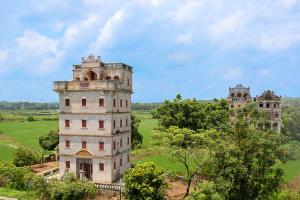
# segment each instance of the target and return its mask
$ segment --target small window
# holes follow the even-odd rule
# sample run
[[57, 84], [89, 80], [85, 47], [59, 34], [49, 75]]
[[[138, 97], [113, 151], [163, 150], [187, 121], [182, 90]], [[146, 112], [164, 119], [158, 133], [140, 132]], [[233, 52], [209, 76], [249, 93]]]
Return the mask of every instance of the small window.
[[70, 120], [65, 120], [65, 127], [68, 128], [70, 127]]
[[231, 109], [232, 108], [235, 106], [231, 105]]
[[70, 161], [66, 161], [66, 168], [69, 169], [70, 169]]
[[116, 168], [116, 162], [114, 162], [114, 171]]
[[82, 141], [82, 149], [86, 149], [87, 147], [87, 142], [86, 141]]
[[116, 122], [117, 121], [113, 120], [113, 128], [116, 128]]
[[128, 119], [126, 119], [126, 128], [128, 125]]
[[82, 128], [86, 128], [87, 126], [87, 120], [82, 120]]
[[127, 145], [130, 145], [130, 137], [128, 135], [127, 140]]
[[122, 119], [120, 119], [120, 127], [122, 127]]
[[260, 103], [259, 106], [261, 109], [263, 107], [263, 103]]
[[99, 150], [104, 150], [104, 142], [99, 142]]
[[122, 147], [122, 139], [120, 139], [120, 147]]
[[120, 107], [122, 107], [122, 99], [120, 99]]
[[66, 107], [70, 106], [70, 99], [65, 99], [65, 105]]
[[267, 102], [266, 107], [269, 108], [270, 106], [269, 102], [268, 104]]
[[99, 171], [104, 171], [104, 163], [99, 163]]
[[99, 128], [102, 129], [104, 128], [104, 120], [99, 120]]
[[70, 142], [71, 141], [67, 140], [65, 142], [65, 147], [68, 148], [70, 147]]
[[130, 162], [130, 157], [131, 156], [127, 155], [127, 162]]
[[116, 107], [116, 99], [114, 99], [113, 102], [113, 107]]
[[126, 106], [127, 108], [128, 106], [128, 102], [127, 98], [125, 102]]
[[87, 100], [84, 98], [82, 100], [81, 99], [82, 107], [86, 107]]
[[117, 149], [116, 148], [116, 143], [117, 142], [113, 141], [113, 150]]
[[100, 98], [99, 101], [99, 107], [104, 107], [104, 98]]
[[120, 167], [122, 167], [122, 158], [120, 158]]
[[131, 80], [127, 79], [127, 85], [130, 86], [130, 81]]

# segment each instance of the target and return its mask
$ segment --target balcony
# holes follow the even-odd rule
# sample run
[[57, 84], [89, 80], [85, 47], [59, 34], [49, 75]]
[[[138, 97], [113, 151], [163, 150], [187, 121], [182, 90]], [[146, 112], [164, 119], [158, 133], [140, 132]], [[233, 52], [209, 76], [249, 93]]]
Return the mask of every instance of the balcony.
[[69, 90], [67, 91], [86, 90], [117, 90], [121, 89], [130, 90], [132, 89], [126, 86], [128, 85], [123, 84], [119, 81], [111, 80], [103, 80], [99, 81], [55, 81], [53, 86], [53, 90], [57, 92], [64, 91]]

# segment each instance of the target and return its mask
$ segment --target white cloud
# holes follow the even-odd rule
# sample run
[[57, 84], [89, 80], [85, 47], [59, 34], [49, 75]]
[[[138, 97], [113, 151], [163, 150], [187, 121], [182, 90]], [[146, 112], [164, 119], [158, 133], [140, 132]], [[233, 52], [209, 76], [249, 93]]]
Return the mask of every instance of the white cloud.
[[262, 49], [274, 51], [275, 50], [284, 50], [289, 48], [299, 42], [300, 42], [300, 32], [298, 33], [266, 33], [261, 35], [260, 40], [260, 46]]
[[193, 38], [193, 36], [191, 32], [187, 32], [187, 33], [182, 34], [178, 36], [177, 35], [176, 42], [180, 43], [187, 44], [191, 42]]
[[16, 39], [16, 41], [21, 51], [23, 51], [27, 53], [31, 53], [36, 55], [51, 54], [55, 56], [59, 54], [57, 41], [40, 34], [37, 32], [33, 30], [26, 30], [23, 34], [23, 36]]
[[226, 80], [235, 80], [240, 78], [242, 74], [242, 72], [239, 68], [235, 67], [234, 68], [228, 69], [223, 76], [223, 79]]
[[8, 51], [7, 50], [3, 50], [1, 51], [0, 49], [0, 61], [5, 61], [7, 59]]
[[116, 11], [114, 15], [109, 18], [105, 23], [99, 30], [99, 34], [97, 38], [95, 43], [90, 46], [90, 48], [95, 49], [101, 49], [112, 45], [114, 41], [113, 42], [116, 33], [119, 29], [119, 27], [123, 21], [126, 15], [124, 9], [119, 9], [121, 10]]
[[297, 2], [297, 0], [280, 0], [280, 2], [285, 8], [289, 9], [293, 7]]

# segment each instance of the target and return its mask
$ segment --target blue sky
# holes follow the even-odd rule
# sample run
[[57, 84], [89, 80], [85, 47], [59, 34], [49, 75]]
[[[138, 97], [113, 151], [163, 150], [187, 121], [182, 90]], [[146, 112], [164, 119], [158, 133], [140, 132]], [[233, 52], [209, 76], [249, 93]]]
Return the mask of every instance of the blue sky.
[[17, 101], [57, 101], [57, 96], [52, 90], [52, 84], [54, 80], [70, 80], [72, 75], [72, 64], [80, 63], [81, 57], [89, 54], [100, 55], [105, 62], [124, 62], [134, 67], [134, 89], [133, 102], [156, 102], [172, 98], [179, 92], [185, 97], [192, 97], [203, 99], [226, 97], [228, 92], [228, 87], [240, 83], [251, 88], [252, 97], [270, 88], [282, 96], [300, 97], [300, 0], [294, 0], [177, 0], [81, 0], [34, 0], [22, 1], [12, 0], [10, 1], [1, 1], [0, 35], [0, 100]]

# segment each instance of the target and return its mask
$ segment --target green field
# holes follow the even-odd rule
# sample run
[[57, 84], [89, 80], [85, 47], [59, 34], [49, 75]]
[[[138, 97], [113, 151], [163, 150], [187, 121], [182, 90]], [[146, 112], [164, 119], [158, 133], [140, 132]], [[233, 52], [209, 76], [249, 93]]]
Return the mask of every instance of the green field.
[[[58, 121], [46, 121], [40, 120], [38, 121], [29, 122], [27, 121], [8, 121], [0, 122], [0, 161], [5, 161], [12, 160], [13, 155], [16, 147], [24, 145], [34, 150], [40, 150], [38, 142], [38, 137], [47, 133], [52, 130], [58, 130]], [[169, 158], [168, 150], [160, 145], [153, 144], [151, 137], [153, 133], [154, 129], [158, 127], [158, 122], [156, 119], [152, 119], [150, 114], [141, 113], [143, 114], [135, 113], [136, 116], [141, 119], [139, 130], [144, 136], [143, 143], [140, 149], [137, 149], [132, 152], [133, 156], [134, 162], [147, 161], [153, 161], [158, 165], [164, 168], [168, 171], [173, 171], [182, 174], [184, 169], [179, 163], [175, 163], [171, 160]], [[295, 177], [300, 175], [300, 159], [296, 160], [290, 161], [282, 165], [285, 172], [285, 180], [288, 181]], [[300, 156], [300, 149], [299, 154]]]

